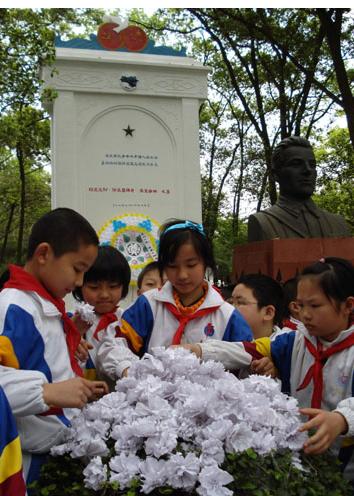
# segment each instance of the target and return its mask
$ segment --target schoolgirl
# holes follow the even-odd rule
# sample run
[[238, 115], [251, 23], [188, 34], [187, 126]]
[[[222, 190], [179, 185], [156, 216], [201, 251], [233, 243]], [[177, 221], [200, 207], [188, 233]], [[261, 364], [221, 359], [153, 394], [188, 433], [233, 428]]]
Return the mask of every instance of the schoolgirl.
[[[116, 328], [120, 323], [122, 311], [119, 307], [119, 302], [128, 294], [131, 271], [126, 259], [118, 250], [111, 246], [99, 246], [97, 258], [91, 268], [85, 273], [82, 287], [76, 288], [73, 292], [75, 299], [82, 303], [86, 303], [94, 308], [89, 313], [85, 307], [79, 306], [73, 319], [81, 334], [89, 345], [89, 357], [85, 364], [84, 377], [94, 380], [100, 373], [105, 374], [112, 379], [117, 379], [115, 368], [111, 363], [114, 356], [119, 361], [120, 355], [116, 343]], [[110, 352], [111, 360], [107, 361], [103, 356], [98, 360], [97, 353], [103, 338], [109, 331], [111, 338], [111, 348]]]
[[121, 365], [121, 373], [130, 367], [131, 361], [136, 359], [136, 354], [141, 355], [155, 347], [183, 343], [202, 342], [210, 339], [215, 340], [237, 341], [244, 340], [248, 341], [252, 339], [252, 333], [248, 324], [239, 312], [230, 304], [224, 301], [221, 295], [205, 277], [207, 269], [216, 269], [211, 246], [203, 230], [202, 225], [186, 220], [173, 220], [163, 225], [160, 233], [158, 263], [161, 273], [165, 272], [168, 280], [161, 289], [153, 289], [140, 296], [122, 315], [121, 337], [125, 338], [133, 353], [126, 347], [126, 357]]
[[253, 360], [270, 357], [279, 372], [283, 391], [297, 398], [303, 414], [311, 419], [304, 423], [301, 430], [306, 431], [316, 430], [310, 436], [304, 446], [304, 452], [314, 454], [322, 453], [330, 447], [336, 452], [348, 479], [354, 481], [354, 332], [353, 318], [354, 302], [354, 267], [349, 261], [335, 257], [327, 257], [304, 269], [298, 283], [296, 300], [304, 327], [281, 335], [271, 342], [269, 338], [261, 338], [252, 343], [232, 343], [210, 342], [185, 346], [204, 360], [211, 359], [221, 361], [231, 369], [249, 366]]

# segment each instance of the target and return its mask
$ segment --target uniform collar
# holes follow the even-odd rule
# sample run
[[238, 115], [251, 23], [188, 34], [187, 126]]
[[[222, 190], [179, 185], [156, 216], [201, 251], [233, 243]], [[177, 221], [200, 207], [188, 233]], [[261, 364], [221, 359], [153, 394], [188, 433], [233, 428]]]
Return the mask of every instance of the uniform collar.
[[[203, 303], [199, 308], [205, 308], [219, 306], [225, 302], [221, 295], [215, 290], [213, 288], [212, 284], [208, 281], [208, 291], [205, 299]], [[173, 290], [172, 285], [170, 281], [166, 281], [166, 282], [160, 290], [154, 290], [154, 296], [153, 294], [154, 299], [158, 301], [167, 302], [171, 303], [175, 305], [175, 302], [173, 296]]]
[[29, 293], [33, 296], [34, 300], [36, 300], [40, 305], [44, 315], [49, 316], [61, 316], [61, 314], [54, 304], [47, 300], [41, 297], [38, 293], [34, 291], [30, 291]]
[[[351, 334], [354, 332], [354, 324], [352, 324], [348, 329], [344, 330], [332, 341], [326, 341], [319, 338], [324, 346], [326, 348], [339, 343], [345, 339]], [[301, 333], [302, 334], [314, 344], [316, 344], [317, 339], [315, 336], [311, 336], [308, 332], [305, 326], [303, 325], [302, 327], [298, 328], [297, 333]]]

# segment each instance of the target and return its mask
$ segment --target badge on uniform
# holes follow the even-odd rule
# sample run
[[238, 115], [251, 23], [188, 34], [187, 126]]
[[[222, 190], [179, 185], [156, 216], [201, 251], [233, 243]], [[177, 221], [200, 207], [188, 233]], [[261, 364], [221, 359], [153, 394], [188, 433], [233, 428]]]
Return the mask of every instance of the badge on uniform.
[[209, 322], [204, 329], [204, 334], [208, 337], [213, 336], [215, 332], [215, 330], [213, 324]]

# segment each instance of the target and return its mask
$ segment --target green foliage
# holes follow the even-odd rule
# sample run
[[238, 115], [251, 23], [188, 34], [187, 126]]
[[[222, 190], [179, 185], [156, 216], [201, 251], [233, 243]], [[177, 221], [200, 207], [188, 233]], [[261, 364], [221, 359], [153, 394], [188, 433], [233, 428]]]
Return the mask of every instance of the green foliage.
[[[54, 39], [56, 34], [70, 34], [74, 25], [85, 25], [86, 19], [96, 12], [91, 9], [0, 9], [0, 155], [1, 159], [0, 167], [4, 172], [8, 167], [13, 173], [11, 181], [2, 187], [4, 196], [2, 201], [11, 200], [6, 209], [6, 204], [0, 212], [3, 234], [0, 256], [0, 265], [6, 261], [22, 263], [24, 247], [28, 228], [36, 218], [36, 214], [44, 207], [47, 211], [50, 206], [48, 199], [48, 178], [42, 175], [43, 187], [37, 187], [38, 209], [30, 197], [30, 186], [27, 182], [34, 183], [29, 174], [49, 163], [49, 126], [48, 115], [37, 107], [40, 99], [41, 81], [39, 75], [41, 64], [50, 65], [54, 60]], [[56, 94], [47, 91], [43, 99], [53, 99]], [[16, 230], [16, 242], [12, 239]], [[15, 178], [17, 185], [12, 184]], [[31, 214], [27, 215], [30, 208]]]
[[324, 185], [319, 194], [314, 195], [313, 199], [318, 206], [326, 210], [340, 215], [344, 217], [351, 228], [352, 235], [354, 236], [354, 192], [353, 183], [347, 183], [341, 184], [333, 180], [330, 180]]
[[327, 180], [335, 180], [340, 183], [351, 182], [354, 178], [354, 148], [351, 146], [348, 129], [347, 128], [335, 127], [329, 132], [327, 136], [320, 139], [315, 151], [316, 160], [321, 173], [318, 181], [320, 186], [324, 185]]
[[41, 64], [51, 64], [54, 60], [54, 39], [56, 34], [67, 35], [73, 34], [73, 26], [83, 26], [92, 30], [93, 26], [103, 12], [92, 9], [79, 9], [57, 8], [44, 9], [14, 8], [2, 8], [0, 12], [0, 108], [2, 112], [16, 109], [20, 106], [37, 104], [39, 97], [41, 83], [39, 72]]
[[308, 496], [313, 495], [344, 496], [352, 494], [352, 489], [342, 477], [335, 459], [328, 454], [314, 457], [302, 456], [302, 462], [306, 472], [301, 472], [291, 464], [291, 451], [286, 451], [281, 454], [272, 454], [262, 457], [250, 450], [240, 454], [228, 454], [225, 468], [234, 476], [234, 482], [229, 486], [237, 496], [281, 496], [285, 495]]
[[[222, 468], [228, 471], [234, 477], [234, 481], [228, 485], [235, 496], [316, 496], [352, 496], [352, 488], [343, 478], [340, 472], [338, 462], [329, 454], [310, 457], [301, 455], [304, 471], [300, 471], [291, 464], [292, 453], [288, 450], [283, 453], [277, 453], [261, 456], [250, 449], [242, 453], [228, 454]], [[67, 455], [62, 457], [50, 458], [48, 463], [43, 467], [39, 481], [35, 482], [32, 487], [31, 496], [76, 496], [137, 496], [142, 494], [139, 481], [135, 479], [129, 489], [119, 490], [117, 483], [107, 484], [99, 492], [84, 488], [82, 472], [85, 464]], [[161, 487], [148, 494], [152, 496], [168, 495], [173, 496], [197, 496], [196, 490], [189, 493], [167, 487]]]
[[215, 278], [220, 280], [227, 284], [230, 283], [230, 276], [232, 272], [232, 262], [233, 250], [236, 245], [244, 243], [247, 241], [247, 223], [240, 221], [238, 227], [238, 235], [235, 235], [235, 224], [234, 226], [235, 219], [231, 216], [224, 217], [218, 217], [218, 226], [213, 239], [213, 244], [214, 254], [217, 265], [217, 271], [215, 275]]
[[314, 196], [314, 200], [320, 207], [343, 216], [351, 227], [354, 235], [354, 149], [351, 145], [348, 130], [344, 128], [337, 127], [330, 131], [327, 137], [321, 140], [319, 145], [315, 151], [319, 171], [318, 186], [319, 192]]
[[0, 163], [1, 186], [0, 217], [2, 221], [0, 229], [2, 236], [2, 244], [0, 252], [0, 265], [6, 261], [22, 263], [23, 249], [30, 225], [37, 219], [36, 214], [49, 210], [50, 204], [49, 176], [41, 170], [49, 161], [49, 123], [42, 111], [29, 105], [25, 105], [14, 112], [4, 114], [0, 119], [0, 155], [2, 159]]
[[[1, 273], [7, 264], [15, 262], [19, 219], [20, 193], [20, 187], [19, 172], [17, 162], [12, 158], [6, 160], [6, 164], [0, 165], [0, 271]], [[24, 214], [24, 246], [26, 246], [29, 232], [34, 222], [45, 213], [50, 210], [50, 174], [43, 169], [32, 170], [27, 166], [25, 170], [26, 178], [26, 202]], [[10, 213], [12, 212], [12, 220], [11, 225], [8, 225]], [[3, 245], [6, 238], [6, 231], [8, 236], [6, 246]], [[1, 164], [1, 152], [0, 154], [0, 163]]]

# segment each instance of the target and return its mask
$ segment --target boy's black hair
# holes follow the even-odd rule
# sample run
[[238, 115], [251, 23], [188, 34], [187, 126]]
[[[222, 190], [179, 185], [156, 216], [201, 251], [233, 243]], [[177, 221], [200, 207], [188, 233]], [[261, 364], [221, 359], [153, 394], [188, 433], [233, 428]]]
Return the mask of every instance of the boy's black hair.
[[3, 288], [5, 283], [9, 280], [10, 276], [10, 272], [9, 269], [5, 269], [5, 271], [1, 274], [0, 279], [0, 292]]
[[235, 285], [242, 284], [252, 290], [253, 295], [257, 301], [258, 308], [260, 309], [268, 305], [273, 305], [275, 309], [275, 313], [273, 321], [275, 325], [281, 322], [283, 315], [283, 307], [284, 303], [283, 296], [283, 291], [281, 285], [271, 277], [263, 274], [247, 274], [240, 277], [240, 278]]
[[77, 251], [81, 244], [86, 245], [98, 245], [99, 241], [96, 232], [89, 222], [79, 213], [69, 208], [57, 208], [43, 215], [33, 226], [29, 237], [27, 253], [27, 260], [31, 260], [37, 247], [41, 243], [45, 242], [50, 245], [56, 257], [59, 257], [65, 253]]
[[[123, 286], [122, 291], [122, 299], [126, 296], [128, 292], [131, 275], [131, 271], [128, 263], [124, 256], [115, 248], [111, 246], [98, 246], [98, 255], [94, 263], [84, 275], [84, 279], [83, 283], [105, 281], [115, 282]], [[74, 298], [79, 301], [83, 301], [82, 288], [78, 287], [73, 292]]]
[[201, 232], [196, 228], [190, 227], [172, 229], [165, 232], [168, 228], [177, 224], [182, 224], [186, 222], [185, 220], [174, 219], [163, 224], [160, 229], [158, 261], [160, 273], [163, 273], [165, 267], [172, 263], [176, 257], [178, 251], [181, 246], [188, 243], [192, 244], [199, 257], [203, 260], [205, 267], [209, 267], [213, 271], [215, 271], [215, 263], [212, 246], [206, 235]]
[[349, 297], [354, 295], [354, 267], [351, 262], [345, 259], [337, 257], [327, 257], [305, 268], [300, 275], [300, 281], [303, 277], [313, 275], [318, 277], [319, 284], [322, 290], [328, 299], [333, 299], [338, 304], [345, 301]]
[[232, 297], [232, 293], [235, 286], [234, 284], [229, 284], [225, 286], [221, 286], [223, 287], [219, 288], [222, 296], [225, 301], [227, 301], [231, 299]]
[[147, 273], [157, 270], [159, 271], [160, 279], [161, 277], [161, 273], [159, 267], [159, 265], [157, 261], [154, 261], [149, 263], [140, 271], [137, 281], [138, 290], [139, 289], [141, 289], [143, 279]]
[[293, 277], [295, 278], [291, 278], [284, 282], [282, 288], [283, 288], [284, 300], [284, 313], [283, 317], [285, 318], [289, 318], [291, 314], [290, 312], [289, 305], [291, 302], [296, 300], [297, 295], [297, 291], [298, 277]]

